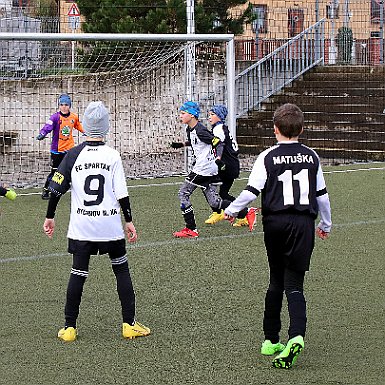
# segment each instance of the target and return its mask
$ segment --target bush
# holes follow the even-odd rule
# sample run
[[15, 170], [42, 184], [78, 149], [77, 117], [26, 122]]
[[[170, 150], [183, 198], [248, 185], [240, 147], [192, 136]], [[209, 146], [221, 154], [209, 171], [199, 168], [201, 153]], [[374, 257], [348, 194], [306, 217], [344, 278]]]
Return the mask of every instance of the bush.
[[337, 37], [338, 57], [338, 62], [343, 64], [347, 64], [351, 62], [351, 57], [353, 42], [353, 33], [351, 28], [347, 27], [342, 27], [338, 29]]

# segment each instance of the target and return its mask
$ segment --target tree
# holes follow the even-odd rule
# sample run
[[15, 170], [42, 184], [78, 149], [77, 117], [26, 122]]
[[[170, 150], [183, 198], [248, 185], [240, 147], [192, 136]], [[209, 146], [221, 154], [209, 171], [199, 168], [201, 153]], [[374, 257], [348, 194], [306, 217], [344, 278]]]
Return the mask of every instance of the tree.
[[[101, 33], [185, 33], [187, 28], [186, 15], [186, 4], [184, 0], [78, 0], [77, 3], [85, 20], [83, 27], [84, 32]], [[195, 27], [196, 33], [226, 33], [243, 34], [244, 24], [253, 21], [252, 5], [246, 0], [202, 0], [195, 3]], [[248, 3], [246, 10], [240, 11], [240, 15], [235, 16], [230, 14], [230, 9]]]

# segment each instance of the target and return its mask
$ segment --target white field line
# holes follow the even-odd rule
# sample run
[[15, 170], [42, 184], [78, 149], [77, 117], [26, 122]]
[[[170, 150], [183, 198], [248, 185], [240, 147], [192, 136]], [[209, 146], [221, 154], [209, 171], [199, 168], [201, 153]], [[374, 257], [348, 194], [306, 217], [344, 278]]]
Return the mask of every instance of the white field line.
[[[171, 247], [169, 246], [184, 244], [188, 242], [196, 242], [200, 243], [207, 242], [212, 242], [213, 240], [228, 239], [233, 239], [251, 237], [255, 235], [262, 235], [262, 231], [255, 231], [251, 233], [248, 231], [242, 234], [234, 234], [206, 237], [201, 237], [194, 239], [171, 239], [163, 241], [147, 242], [139, 243], [132, 245], [128, 245], [128, 250], [164, 247]], [[44, 259], [61, 257], [66, 256], [70, 256], [70, 254], [62, 252], [64, 253], [58, 253], [24, 256], [0, 259], [0, 264], [7, 263], [39, 260]], [[385, 219], [377, 219], [379, 220], [357, 221], [348, 223], [334, 224], [332, 228], [341, 228], [354, 226], [375, 225], [385, 223]]]
[[[173, 239], [164, 241], [145, 243], [140, 243], [128, 246], [131, 248], [136, 249], [158, 247], [168, 246], [188, 242], [200, 242], [211, 241], [214, 239], [239, 238], [252, 236], [254, 234], [262, 234], [262, 232], [252, 232], [254, 233], [235, 234], [225, 235], [214, 237], [201, 237], [193, 240], [189, 239]], [[66, 256], [70, 255], [67, 253], [54, 253], [52, 254], [18, 257], [0, 259], [0, 264], [4, 263], [26, 261]], [[385, 167], [373, 167], [369, 168], [351, 169], [346, 170], [324, 171], [325, 174], [344, 173], [362, 171], [372, 171], [385, 170]], [[361, 221], [344, 224], [333, 224], [334, 228], [361, 225], [376, 224], [383, 223], [385, 220], [375, 220], [371, 221]], [[130, 186], [130, 189], [134, 188], [153, 187], [158, 187], [174, 185], [180, 185], [180, 182], [167, 182], [165, 183], [158, 183], [138, 185]], [[35, 193], [31, 193], [17, 194], [21, 196], [40, 195], [40, 191]], [[249, 178], [239, 178], [239, 180], [246, 180]]]
[[[177, 182], [173, 182], [155, 183], [143, 184], [133, 185], [129, 185], [129, 189], [141, 188], [152, 187], [177, 186], [181, 184], [181, 180]], [[368, 168], [352, 169], [342, 170], [328, 171], [324, 171], [324, 174], [348, 173], [352, 172], [365, 171], [374, 171], [385, 170], [385, 167], [372, 167]], [[39, 192], [23, 193], [18, 193], [18, 196], [26, 196], [39, 195], [41, 194], [40, 190]], [[248, 180], [248, 177], [244, 177], [242, 178], [238, 178], [238, 180]]]

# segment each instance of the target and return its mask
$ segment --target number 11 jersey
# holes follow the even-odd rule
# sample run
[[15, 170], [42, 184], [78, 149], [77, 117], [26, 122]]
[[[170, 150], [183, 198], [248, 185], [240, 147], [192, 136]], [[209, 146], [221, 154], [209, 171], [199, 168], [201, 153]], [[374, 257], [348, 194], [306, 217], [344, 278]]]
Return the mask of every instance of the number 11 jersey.
[[253, 192], [262, 192], [262, 215], [268, 215], [286, 212], [302, 214], [307, 214], [316, 219], [318, 211], [317, 197], [327, 193], [325, 182], [319, 158], [316, 152], [312, 149], [298, 142], [292, 141], [288, 142], [282, 142], [262, 152], [257, 159], [250, 174], [246, 190]]

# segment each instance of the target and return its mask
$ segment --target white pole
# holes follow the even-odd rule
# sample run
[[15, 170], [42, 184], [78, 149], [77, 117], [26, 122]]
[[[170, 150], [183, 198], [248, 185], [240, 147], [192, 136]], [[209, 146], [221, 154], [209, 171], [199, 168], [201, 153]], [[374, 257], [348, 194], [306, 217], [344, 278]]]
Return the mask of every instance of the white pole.
[[[195, 71], [195, 42], [188, 41], [186, 48], [186, 67], [186, 99], [195, 101], [194, 93]], [[187, 34], [195, 34], [195, 25], [194, 4], [194, 0], [187, 0], [186, 3], [187, 29]], [[189, 147], [185, 148], [185, 171], [188, 172], [191, 159], [191, 150]]]
[[[190, 100], [194, 98], [194, 91], [195, 69], [195, 43], [189, 42], [186, 48], [186, 98]], [[194, 4], [194, 0], [187, 0], [186, 4], [187, 6], [186, 10], [187, 14], [187, 34], [195, 34], [195, 27]]]
[[227, 49], [226, 59], [227, 63], [227, 96], [228, 118], [228, 128], [234, 139], [236, 139], [236, 124], [235, 101], [235, 56], [234, 39], [231, 40], [226, 43]]
[[71, 43], [72, 52], [71, 53], [72, 59], [72, 63], [71, 68], [74, 69], [75, 69], [75, 43], [77, 42], [73, 41]]

